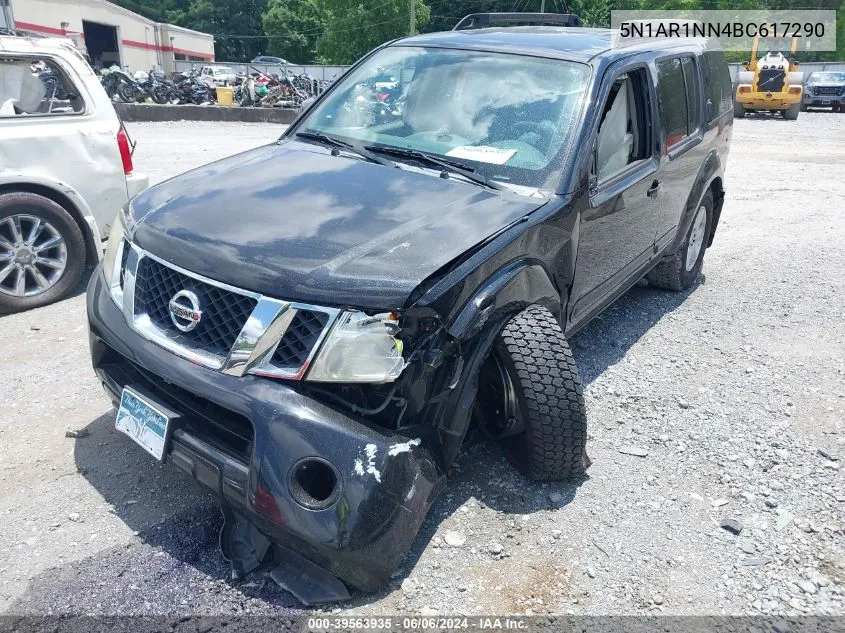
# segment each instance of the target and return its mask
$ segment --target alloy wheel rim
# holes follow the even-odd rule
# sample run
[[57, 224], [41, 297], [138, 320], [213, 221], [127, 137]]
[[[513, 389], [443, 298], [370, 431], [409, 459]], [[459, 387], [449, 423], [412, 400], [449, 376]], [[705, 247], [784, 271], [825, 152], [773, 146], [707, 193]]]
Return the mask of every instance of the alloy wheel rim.
[[703, 246], [706, 226], [706, 208], [702, 205], [698, 210], [692, 225], [687, 249], [685, 266], [687, 272], [691, 271], [695, 266]]
[[54, 226], [36, 215], [28, 214], [16, 214], [0, 220], [0, 294], [21, 298], [40, 295], [54, 286], [62, 276], [67, 264], [67, 247], [64, 239]]

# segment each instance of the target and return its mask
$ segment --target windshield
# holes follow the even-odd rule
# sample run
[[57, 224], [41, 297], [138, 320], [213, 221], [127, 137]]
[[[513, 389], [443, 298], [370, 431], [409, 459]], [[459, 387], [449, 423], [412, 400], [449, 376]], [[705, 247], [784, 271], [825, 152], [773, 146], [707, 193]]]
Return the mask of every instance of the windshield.
[[405, 148], [431, 154], [469, 167], [485, 178], [513, 184], [539, 188], [552, 186], [562, 152], [573, 130], [587, 86], [589, 69], [586, 65], [559, 60], [484, 52], [412, 47], [389, 47], [378, 52], [344, 77], [339, 84], [305, 119], [297, 131], [327, 134], [360, 144]]
[[792, 41], [791, 38], [762, 38], [759, 40], [758, 51], [758, 56], [762, 57], [764, 55], [770, 52], [775, 53], [780, 53], [786, 57], [790, 56], [791, 52]]
[[219, 75], [229, 75], [234, 74], [234, 72], [231, 68], [227, 67], [215, 67], [213, 70], [214, 74]]
[[845, 83], [845, 72], [815, 72], [810, 75], [808, 82], [841, 82]]

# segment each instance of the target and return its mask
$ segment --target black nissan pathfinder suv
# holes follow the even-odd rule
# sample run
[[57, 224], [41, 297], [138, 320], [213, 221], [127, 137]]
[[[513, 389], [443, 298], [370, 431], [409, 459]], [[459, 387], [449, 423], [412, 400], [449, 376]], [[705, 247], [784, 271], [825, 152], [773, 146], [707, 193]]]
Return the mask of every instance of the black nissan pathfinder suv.
[[172, 463], [218, 494], [226, 517], [220, 543], [236, 577], [272, 560], [274, 579], [308, 604], [344, 598], [347, 585], [370, 591], [385, 581], [407, 552], [471, 425], [502, 444], [516, 466], [532, 479], [557, 480], [580, 475], [587, 466], [585, 411], [579, 376], [566, 339], [645, 275], [651, 285], [680, 292], [694, 284], [718, 223], [724, 198], [723, 174], [732, 128], [732, 89], [725, 57], [705, 41], [680, 39], [611, 48], [610, 31], [535, 24], [578, 21], [572, 16], [528, 16], [531, 26], [485, 27], [503, 16], [484, 14], [465, 20], [458, 30], [406, 38], [381, 46], [354, 65], [275, 142], [175, 177], [139, 195], [124, 208], [87, 294], [93, 368], [119, 410], [115, 425], [156, 458]]

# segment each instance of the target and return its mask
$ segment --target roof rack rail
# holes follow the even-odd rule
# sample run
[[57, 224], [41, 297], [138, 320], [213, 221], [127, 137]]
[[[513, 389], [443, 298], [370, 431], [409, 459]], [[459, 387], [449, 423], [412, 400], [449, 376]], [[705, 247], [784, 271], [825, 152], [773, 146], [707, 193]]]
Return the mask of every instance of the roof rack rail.
[[475, 13], [464, 16], [454, 27], [453, 31], [478, 29], [485, 28], [496, 23], [516, 23], [524, 25], [551, 25], [576, 27], [582, 25], [579, 16], [572, 14], [544, 13]]
[[15, 29], [4, 27], [0, 27], [0, 36], [22, 37], [29, 38], [43, 38], [44, 36], [36, 32], [19, 29]]

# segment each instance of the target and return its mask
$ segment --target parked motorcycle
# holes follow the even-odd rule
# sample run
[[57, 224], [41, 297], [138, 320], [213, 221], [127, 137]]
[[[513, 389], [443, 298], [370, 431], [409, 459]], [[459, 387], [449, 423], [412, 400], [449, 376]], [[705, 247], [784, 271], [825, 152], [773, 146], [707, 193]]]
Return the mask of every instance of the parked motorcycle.
[[174, 85], [179, 96], [179, 103], [190, 103], [198, 105], [209, 103], [216, 103], [216, 91], [210, 88], [199, 79], [199, 73], [194, 69], [189, 72], [176, 74], [173, 79]]
[[100, 80], [111, 100], [117, 100], [128, 103], [134, 102], [138, 91], [137, 84], [133, 77], [115, 65], [109, 68], [103, 68], [100, 72]]

